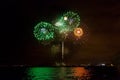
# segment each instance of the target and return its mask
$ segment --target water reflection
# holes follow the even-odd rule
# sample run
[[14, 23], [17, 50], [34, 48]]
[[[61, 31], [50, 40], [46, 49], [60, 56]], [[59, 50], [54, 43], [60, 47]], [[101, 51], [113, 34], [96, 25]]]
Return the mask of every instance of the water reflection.
[[54, 69], [55, 68], [49, 68], [45, 67], [39, 68], [41, 67], [32, 67], [34, 68], [29, 68], [27, 71], [27, 80], [52, 80], [52, 78], [54, 74], [53, 75], [54, 71], [53, 73]]
[[66, 68], [64, 67], [62, 67], [58, 70], [57, 70], [56, 74], [57, 72], [56, 77], [57, 78], [61, 79], [59, 80], [64, 80], [67, 74], [66, 72]]
[[74, 77], [78, 80], [89, 80], [90, 79], [90, 75], [88, 70], [83, 67], [74, 67], [76, 68], [72, 68], [73, 73]]
[[89, 80], [90, 78], [89, 71], [83, 67], [33, 67], [28, 69], [27, 70], [27, 75], [26, 79], [29, 80]]

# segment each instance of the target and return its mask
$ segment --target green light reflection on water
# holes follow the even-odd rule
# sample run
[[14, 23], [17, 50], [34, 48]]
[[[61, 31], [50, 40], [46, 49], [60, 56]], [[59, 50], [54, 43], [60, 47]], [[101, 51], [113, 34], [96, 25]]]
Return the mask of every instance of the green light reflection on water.
[[62, 67], [58, 69], [57, 67], [34, 67], [27, 69], [27, 80], [70, 80], [72, 79], [67, 79], [66, 76], [67, 75], [66, 68]]
[[41, 67], [31, 67], [33, 68], [29, 68], [27, 71], [27, 76], [28, 80], [53, 80], [51, 76], [53, 76], [53, 74], [52, 74], [54, 70], [54, 68], [49, 68], [45, 67], [39, 68]]
[[73, 68], [69, 67], [65, 68], [67, 67], [30, 67], [32, 68], [28, 68], [27, 71], [27, 79], [24, 80], [77, 80], [75, 79], [79, 80], [83, 79], [84, 80], [89, 80], [90, 79], [88, 75], [88, 71], [87, 73], [86, 69], [82, 68], [75, 68], [71, 67]]

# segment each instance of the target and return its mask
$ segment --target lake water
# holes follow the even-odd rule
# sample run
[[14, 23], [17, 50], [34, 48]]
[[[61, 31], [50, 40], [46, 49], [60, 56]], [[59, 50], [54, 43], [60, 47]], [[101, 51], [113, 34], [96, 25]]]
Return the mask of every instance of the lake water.
[[1, 67], [0, 70], [0, 80], [120, 80], [120, 76], [118, 68], [112, 67]]

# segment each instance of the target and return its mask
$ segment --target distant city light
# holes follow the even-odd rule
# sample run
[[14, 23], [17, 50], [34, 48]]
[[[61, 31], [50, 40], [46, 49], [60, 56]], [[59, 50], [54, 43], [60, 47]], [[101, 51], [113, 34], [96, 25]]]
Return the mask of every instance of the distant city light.
[[105, 66], [104, 62], [102, 65], [101, 63], [101, 66]]

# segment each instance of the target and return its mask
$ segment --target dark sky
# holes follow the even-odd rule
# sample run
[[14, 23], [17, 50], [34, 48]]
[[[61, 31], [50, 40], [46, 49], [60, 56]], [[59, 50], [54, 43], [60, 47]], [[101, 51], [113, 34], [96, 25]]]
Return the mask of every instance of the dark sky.
[[120, 31], [120, 3], [119, 1], [111, 0], [83, 0], [79, 1], [71, 0], [62, 0], [58, 1], [54, 0], [15, 0], [1, 0], [0, 3], [0, 27], [1, 29], [0, 34], [1, 38], [0, 62], [1, 66], [3, 64], [41, 64], [39, 65], [46, 64], [50, 64], [54, 62], [55, 58], [51, 57], [50, 50], [51, 52], [50, 47], [53, 45], [44, 46], [42, 45], [34, 38], [33, 33], [33, 29], [36, 24], [41, 21], [46, 21], [51, 23], [55, 18], [63, 13], [63, 12], [71, 10], [72, 11], [78, 12], [79, 15], [80, 13], [81, 21], [82, 22], [87, 25], [87, 30], [89, 34], [86, 38], [86, 40], [80, 45], [75, 45], [72, 43], [66, 42], [66, 49], [67, 47], [69, 52], [70, 53], [66, 54], [66, 58], [65, 61], [71, 64], [90, 63], [108, 63], [115, 62], [114, 58], [116, 58], [120, 53], [120, 35], [119, 37]]

